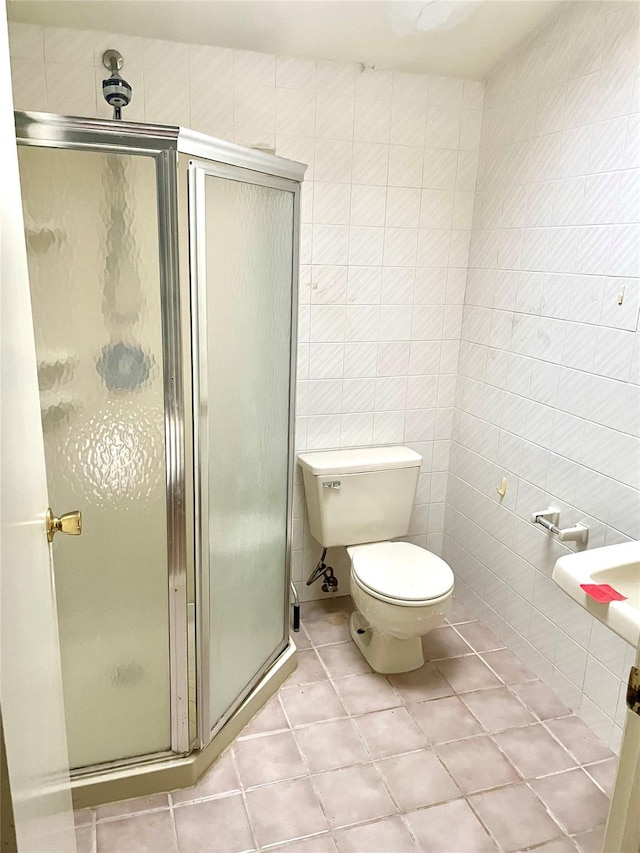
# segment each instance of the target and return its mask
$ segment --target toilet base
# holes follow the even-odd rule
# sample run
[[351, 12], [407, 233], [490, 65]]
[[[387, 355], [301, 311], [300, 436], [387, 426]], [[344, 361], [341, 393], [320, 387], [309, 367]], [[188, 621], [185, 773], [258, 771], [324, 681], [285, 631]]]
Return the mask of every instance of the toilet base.
[[414, 637], [407, 639], [400, 639], [387, 635], [383, 635], [373, 629], [358, 611], [354, 611], [350, 618], [350, 634], [357, 647], [374, 671], [384, 674], [389, 674], [407, 672], [421, 668], [425, 663], [422, 647], [421, 636]]

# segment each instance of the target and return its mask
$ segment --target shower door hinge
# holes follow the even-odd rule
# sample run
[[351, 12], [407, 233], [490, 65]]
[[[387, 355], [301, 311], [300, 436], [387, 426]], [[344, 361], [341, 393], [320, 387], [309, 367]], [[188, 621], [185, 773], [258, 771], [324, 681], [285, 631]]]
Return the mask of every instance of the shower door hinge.
[[630, 670], [626, 698], [627, 708], [640, 716], [640, 669], [634, 666], [632, 666]]

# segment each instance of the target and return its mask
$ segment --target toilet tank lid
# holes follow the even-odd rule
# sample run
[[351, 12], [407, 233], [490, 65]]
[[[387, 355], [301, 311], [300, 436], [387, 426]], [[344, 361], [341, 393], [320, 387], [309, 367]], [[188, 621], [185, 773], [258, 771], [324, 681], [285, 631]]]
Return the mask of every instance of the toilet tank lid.
[[314, 475], [319, 476], [337, 474], [359, 473], [420, 466], [423, 458], [416, 452], [407, 447], [397, 446], [385, 446], [383, 447], [355, 448], [351, 449], [302, 453], [298, 454], [298, 463]]

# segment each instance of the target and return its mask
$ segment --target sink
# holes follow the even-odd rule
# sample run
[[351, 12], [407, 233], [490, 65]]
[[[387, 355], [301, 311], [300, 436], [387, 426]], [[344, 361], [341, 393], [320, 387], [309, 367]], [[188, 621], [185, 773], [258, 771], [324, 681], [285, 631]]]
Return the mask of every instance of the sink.
[[[592, 615], [633, 646], [637, 647], [640, 640], [640, 542], [631, 542], [617, 545], [608, 546], [566, 555], [556, 561], [552, 576], [557, 585]], [[592, 599], [580, 588], [580, 584], [607, 584], [626, 597], [627, 601], [615, 601], [608, 603], [599, 603]]]

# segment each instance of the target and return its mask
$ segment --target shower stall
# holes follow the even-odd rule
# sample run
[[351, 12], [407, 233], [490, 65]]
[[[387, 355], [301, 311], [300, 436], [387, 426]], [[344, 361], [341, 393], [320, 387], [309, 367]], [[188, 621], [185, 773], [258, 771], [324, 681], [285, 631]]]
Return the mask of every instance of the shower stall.
[[83, 514], [81, 537], [56, 536], [53, 545], [69, 749], [76, 803], [82, 805], [191, 784], [295, 666], [289, 634], [289, 572], [292, 498], [299, 199], [304, 166], [258, 151], [245, 149], [179, 128], [18, 112], [16, 119], [50, 502], [55, 514], [77, 509]]

